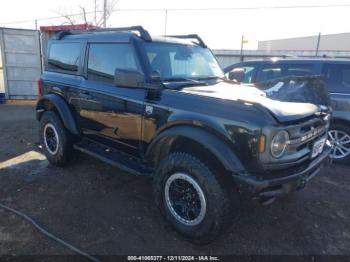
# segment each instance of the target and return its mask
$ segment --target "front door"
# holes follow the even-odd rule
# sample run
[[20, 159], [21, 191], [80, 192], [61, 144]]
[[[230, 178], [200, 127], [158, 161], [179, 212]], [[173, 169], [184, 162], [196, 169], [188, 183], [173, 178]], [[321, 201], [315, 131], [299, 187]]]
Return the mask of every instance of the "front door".
[[114, 74], [115, 68], [128, 69], [138, 69], [132, 45], [124, 43], [90, 43], [87, 65], [87, 79], [82, 82], [80, 88], [80, 98], [79, 125], [83, 133], [93, 139], [134, 155], [139, 155], [141, 134], [142, 118], [144, 110], [144, 101], [146, 92], [144, 89], [119, 87], [113, 85]]

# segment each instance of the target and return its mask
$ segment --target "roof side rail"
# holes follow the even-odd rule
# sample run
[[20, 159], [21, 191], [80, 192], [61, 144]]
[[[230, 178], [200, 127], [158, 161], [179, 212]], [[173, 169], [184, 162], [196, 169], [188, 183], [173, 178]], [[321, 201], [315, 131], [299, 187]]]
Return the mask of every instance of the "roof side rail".
[[152, 41], [152, 39], [150, 35], [147, 30], [146, 30], [141, 26], [132, 26], [130, 27], [110, 28], [101, 28], [81, 30], [65, 30], [57, 33], [53, 39], [59, 40], [63, 38], [63, 37], [67, 35], [82, 34], [86, 34], [98, 32], [111, 32], [130, 31], [135, 31], [139, 33], [141, 38], [145, 40], [146, 41]]
[[201, 38], [196, 34], [190, 34], [188, 35], [168, 35], [165, 37], [171, 37], [185, 39], [195, 39], [197, 40], [199, 45], [205, 48], [207, 48], [207, 46]]

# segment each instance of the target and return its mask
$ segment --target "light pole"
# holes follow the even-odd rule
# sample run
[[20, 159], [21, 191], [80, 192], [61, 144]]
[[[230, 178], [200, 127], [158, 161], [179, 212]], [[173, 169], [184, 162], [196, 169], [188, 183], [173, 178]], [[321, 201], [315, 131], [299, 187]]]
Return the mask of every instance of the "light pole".
[[315, 56], [317, 57], [318, 56], [319, 46], [320, 46], [321, 32], [320, 32], [318, 36], [317, 44], [316, 49]]
[[104, 0], [103, 5], [103, 25], [105, 29], [106, 27], [106, 14], [107, 4], [107, 0]]

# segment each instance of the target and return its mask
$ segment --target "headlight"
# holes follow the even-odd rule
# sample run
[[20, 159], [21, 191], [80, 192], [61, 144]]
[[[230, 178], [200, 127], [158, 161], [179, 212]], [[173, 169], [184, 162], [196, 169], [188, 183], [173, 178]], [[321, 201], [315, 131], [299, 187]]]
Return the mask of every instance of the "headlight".
[[283, 130], [281, 131], [279, 131], [274, 137], [271, 142], [271, 152], [272, 156], [276, 158], [280, 158], [284, 153], [287, 147], [289, 139], [289, 133]]

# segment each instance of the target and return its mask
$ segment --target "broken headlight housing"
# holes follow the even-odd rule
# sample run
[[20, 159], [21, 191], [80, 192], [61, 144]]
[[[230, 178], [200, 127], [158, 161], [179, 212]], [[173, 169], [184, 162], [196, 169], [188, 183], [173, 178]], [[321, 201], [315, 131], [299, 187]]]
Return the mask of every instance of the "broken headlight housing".
[[289, 135], [287, 131], [283, 130], [282, 130], [275, 134], [275, 135], [272, 140], [271, 143], [270, 147], [272, 156], [276, 158], [280, 158], [285, 152], [287, 148], [289, 141]]

